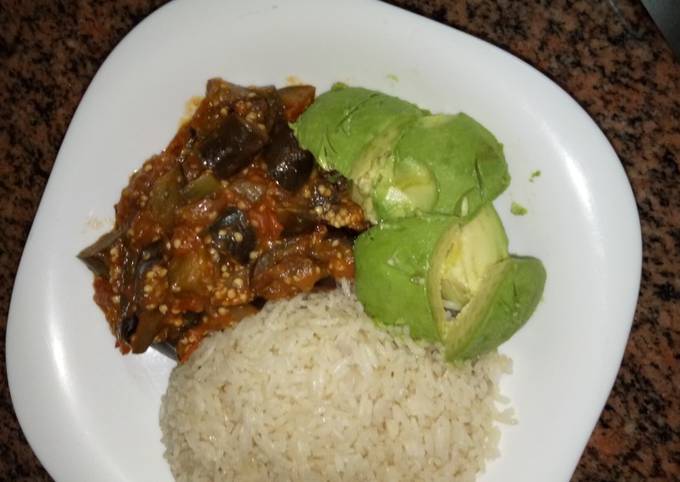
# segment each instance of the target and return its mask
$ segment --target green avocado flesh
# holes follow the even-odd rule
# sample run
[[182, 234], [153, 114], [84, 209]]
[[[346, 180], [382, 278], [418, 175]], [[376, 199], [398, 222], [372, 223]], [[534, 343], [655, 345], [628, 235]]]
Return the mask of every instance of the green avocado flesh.
[[465, 217], [473, 215], [482, 205], [493, 200], [508, 186], [510, 179], [501, 144], [480, 124], [466, 114], [448, 115], [434, 115], [398, 98], [363, 88], [339, 86], [320, 96], [292, 127], [301, 145], [312, 152], [323, 169], [339, 171], [353, 182], [353, 199], [363, 206], [368, 219], [374, 222], [430, 213]]
[[407, 326], [412, 337], [444, 344], [448, 361], [471, 358], [495, 348], [515, 333], [530, 318], [542, 295], [547, 273], [538, 259], [510, 256], [504, 227], [491, 202], [509, 186], [510, 178], [502, 146], [488, 130], [466, 114], [434, 115], [398, 98], [363, 88], [336, 85], [332, 90], [319, 96], [292, 126], [299, 143], [313, 153], [322, 169], [338, 171], [352, 182], [352, 198], [362, 206], [367, 219], [377, 224], [359, 236], [354, 245], [356, 294], [368, 314], [381, 324]]
[[312, 152], [320, 166], [327, 170], [336, 170], [345, 176], [349, 176], [355, 162], [366, 148], [392, 126], [406, 123], [427, 113], [412, 104], [397, 98], [368, 89], [338, 85], [330, 91], [319, 96], [292, 127], [302, 147]]
[[510, 257], [491, 266], [480, 289], [472, 299], [453, 320], [440, 322], [440, 332], [446, 348], [446, 356], [448, 360], [472, 358], [495, 348], [508, 339], [526, 322], [533, 313], [541, 298], [546, 278], [546, 272], [540, 260], [528, 257]]
[[508, 256], [508, 240], [503, 225], [493, 206], [489, 204], [482, 208], [476, 216], [463, 227], [442, 261], [442, 276], [441, 287], [442, 297], [449, 302], [449, 306], [459, 311], [469, 301], [479, 288], [486, 272], [489, 267]]
[[460, 223], [459, 219], [442, 216], [429, 216], [420, 218], [405, 218], [376, 226], [361, 234], [355, 243], [354, 252], [356, 265], [355, 278], [355, 287], [357, 296], [370, 316], [387, 325], [408, 325], [412, 337], [436, 341], [441, 340], [434, 311], [430, 299], [434, 296], [440, 296], [440, 287], [432, 285], [432, 262], [441, 239], [452, 237], [459, 229]]
[[512, 214], [518, 216], [522, 216], [527, 215], [528, 211], [525, 207], [518, 203], [514, 202], [511, 203], [511, 208], [510, 210]]
[[[368, 314], [383, 324], [408, 326], [411, 337], [444, 342], [447, 360], [470, 358], [495, 348], [519, 329], [531, 315], [540, 299], [545, 281], [545, 271], [540, 261], [532, 258], [507, 257], [507, 238], [493, 207], [487, 206], [467, 225], [458, 217], [435, 215], [406, 218], [385, 222], [366, 231], [357, 240], [354, 251], [356, 264], [356, 293]], [[456, 283], [465, 290], [467, 300], [453, 319], [448, 318], [443, 297], [445, 280]]]
[[455, 115], [434, 115], [421, 118], [408, 129], [400, 139], [394, 150], [395, 164], [418, 162], [431, 172], [436, 180], [438, 196], [436, 203], [430, 208], [430, 212], [453, 215], [464, 217], [474, 213], [484, 204], [493, 200], [506, 189], [510, 181], [506, 163], [501, 146], [491, 133], [469, 116], [463, 113]]

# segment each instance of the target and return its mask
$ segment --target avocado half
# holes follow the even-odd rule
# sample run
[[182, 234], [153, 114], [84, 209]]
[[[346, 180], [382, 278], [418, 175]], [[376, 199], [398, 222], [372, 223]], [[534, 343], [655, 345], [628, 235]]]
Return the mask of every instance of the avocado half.
[[368, 89], [340, 84], [317, 98], [292, 127], [300, 144], [314, 154], [320, 166], [327, 170], [337, 170], [353, 182], [353, 199], [363, 207], [368, 219], [375, 223], [422, 214], [438, 214], [471, 217], [485, 204], [492, 201], [508, 187], [510, 178], [502, 146], [488, 130], [466, 114], [435, 115], [401, 99]]
[[[493, 207], [487, 204], [468, 224], [455, 217], [436, 215], [405, 218], [383, 223], [364, 232], [355, 243], [356, 292], [367, 313], [385, 325], [407, 325], [413, 337], [444, 343], [448, 360], [473, 358], [496, 347], [509, 338], [529, 319], [541, 298], [547, 274], [539, 259], [507, 255], [507, 238]], [[451, 300], [443, 297], [447, 281], [464, 287], [468, 294], [459, 309], [449, 310]], [[462, 260], [474, 266], [460, 267]]]

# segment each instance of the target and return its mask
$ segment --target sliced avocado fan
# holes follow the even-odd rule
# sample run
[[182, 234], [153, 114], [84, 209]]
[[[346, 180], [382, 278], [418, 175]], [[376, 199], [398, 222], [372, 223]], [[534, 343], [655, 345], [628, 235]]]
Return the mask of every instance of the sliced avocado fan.
[[367, 219], [378, 224], [359, 236], [354, 247], [356, 293], [368, 314], [383, 324], [407, 326], [412, 337], [444, 343], [448, 360], [471, 358], [495, 348], [515, 333], [530, 317], [541, 298], [546, 278], [545, 269], [539, 259], [511, 256], [508, 252], [508, 240], [501, 222], [491, 202], [508, 187], [510, 178], [502, 146], [488, 130], [467, 114], [433, 115], [411, 103], [373, 90], [337, 84], [330, 91], [319, 96], [292, 126], [299, 143], [314, 154], [321, 169], [337, 171], [352, 181], [352, 198], [363, 207]]
[[[436, 215], [405, 218], [383, 223], [368, 230], [359, 237], [355, 245], [356, 275], [356, 293], [368, 314], [383, 324], [408, 326], [411, 337], [443, 342], [448, 360], [472, 358], [495, 348], [515, 333], [530, 317], [541, 298], [546, 277], [542, 263], [538, 259], [509, 256], [507, 252], [507, 238], [493, 206], [487, 205], [467, 224], [455, 217]], [[455, 286], [456, 300], [446, 299], [447, 283]], [[457, 304], [453, 311], [447, 308], [452, 303]]]

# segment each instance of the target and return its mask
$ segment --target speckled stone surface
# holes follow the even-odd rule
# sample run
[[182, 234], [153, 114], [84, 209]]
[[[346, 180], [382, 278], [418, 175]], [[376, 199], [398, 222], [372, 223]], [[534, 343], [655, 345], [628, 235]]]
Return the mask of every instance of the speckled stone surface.
[[[474, 0], [396, 0], [395, 4], [474, 34], [512, 52], [544, 72], [577, 99], [602, 128], [619, 155], [632, 184], [640, 212], [644, 247], [644, 260], [639, 304], [620, 373], [603, 413], [573, 476], [574, 481], [680, 481], [680, 66], [640, 4], [633, 0], [568, 1]], [[120, 0], [116, 2], [74, 1], [69, 2], [2, 0], [0, 8], [0, 341], [0, 480], [51, 480], [25, 441], [13, 412], [6, 380], [4, 338], [12, 284], [26, 237], [64, 133], [81, 97], [101, 62], [123, 36], [163, 1]]]

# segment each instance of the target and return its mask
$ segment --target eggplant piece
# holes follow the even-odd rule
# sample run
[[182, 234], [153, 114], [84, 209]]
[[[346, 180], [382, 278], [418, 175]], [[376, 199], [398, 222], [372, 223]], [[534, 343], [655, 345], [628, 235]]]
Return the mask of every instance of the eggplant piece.
[[119, 338], [129, 343], [133, 334], [136, 330], [139, 323], [139, 319], [137, 315], [133, 313], [132, 315], [127, 317], [122, 320], [119, 326]]
[[[213, 116], [222, 117], [226, 115], [223, 111], [225, 108], [228, 112], [248, 119], [253, 127], [258, 127], [257, 124], [262, 124], [265, 141], [275, 122], [281, 115], [282, 111], [281, 102], [276, 90], [273, 86], [257, 87], [244, 87], [219, 79], [210, 79], [207, 85], [206, 95], [203, 101], [209, 103], [209, 108], [205, 112], [209, 117]], [[209, 124], [214, 119], [209, 119]]]
[[315, 87], [308, 85], [296, 85], [282, 88], [277, 91], [283, 105], [283, 110], [284, 116], [287, 122], [295, 122], [300, 115], [309, 107], [314, 100], [315, 96]]
[[288, 124], [281, 122], [275, 127], [270, 143], [264, 151], [263, 156], [267, 164], [270, 175], [275, 179], [280, 186], [289, 191], [297, 191], [308, 179], [314, 165], [314, 157], [310, 152], [302, 149], [299, 144]]
[[136, 329], [134, 333], [131, 337], [130, 344], [133, 353], [143, 353], [153, 342], [162, 324], [163, 315], [158, 311], [155, 310], [151, 311], [144, 311], [138, 315], [138, 321]]
[[265, 143], [264, 137], [256, 132], [243, 120], [235, 114], [230, 114], [223, 118], [216, 129], [208, 133], [206, 137], [198, 144], [197, 149], [206, 168], [212, 169], [216, 176], [222, 179], [226, 179], [246, 167], [261, 150]]
[[135, 288], [134, 292], [135, 300], [143, 296], [141, 290], [143, 289], [146, 272], [151, 269], [162, 260], [163, 246], [163, 242], [159, 241], [144, 248], [141, 252], [134, 268], [135, 276]]
[[184, 322], [176, 333], [176, 337], [168, 337], [166, 341], [154, 343], [151, 344], [151, 348], [170, 359], [177, 362], [180, 358], [177, 349], [177, 345], [182, 336], [186, 335], [188, 331], [197, 326], [202, 322], [203, 312], [184, 312]]
[[184, 312], [184, 320], [183, 329], [187, 329], [192, 328], [196, 326], [201, 323], [202, 319], [203, 313], [193, 312]]
[[195, 148], [198, 141], [198, 131], [193, 127], [189, 126], [187, 129], [186, 140], [179, 153], [177, 159], [185, 178], [189, 181], [195, 180], [197, 178], [204, 172], [204, 167], [203, 163], [199, 157], [196, 148]]
[[281, 99], [276, 89], [272, 86], [267, 87], [253, 88], [250, 92], [255, 92], [258, 96], [249, 99], [252, 105], [251, 112], [256, 112], [260, 114], [260, 121], [264, 126], [267, 133], [269, 134], [283, 114], [283, 108], [281, 104]]
[[163, 242], [158, 241], [144, 248], [140, 254], [140, 258], [136, 268], [137, 272], [137, 278], [141, 279], [147, 270], [151, 268], [153, 265], [158, 263], [162, 257], [163, 249]]
[[253, 280], [261, 276], [267, 271], [287, 257], [305, 257], [309, 242], [305, 236], [291, 238], [283, 239], [273, 243], [270, 248], [262, 253], [255, 263], [252, 274]]
[[[123, 286], [130, 286], [132, 290], [124, 289], [120, 294], [120, 303], [119, 314], [121, 321], [119, 329], [121, 339], [129, 342], [129, 337], [135, 330], [138, 323], [136, 319], [137, 301], [143, 296], [144, 278], [147, 271], [162, 260], [163, 243], [159, 241], [148, 246], [138, 253], [133, 252], [123, 246], [122, 254], [124, 258], [123, 267]], [[135, 320], [131, 320], [134, 316]], [[128, 333], [127, 337], [124, 333]]]
[[336, 228], [348, 228], [354, 231], [363, 231], [369, 227], [362, 208], [351, 199], [349, 181], [335, 171], [327, 172], [316, 170], [317, 175], [310, 184], [311, 190], [309, 202], [317, 217], [317, 221]]
[[224, 254], [229, 254], [242, 264], [247, 264], [250, 253], [255, 247], [256, 243], [256, 237], [255, 232], [243, 211], [234, 207], [230, 207], [224, 212], [210, 228], [209, 230], [215, 246], [218, 251]]
[[136, 292], [138, 284], [137, 265], [139, 258], [139, 253], [129, 248], [126, 240], [121, 244], [122, 269], [119, 314], [119, 318], [123, 320], [132, 315], [136, 309]]
[[122, 235], [121, 231], [113, 230], [104, 234], [94, 243], [80, 252], [77, 256], [94, 274], [95, 276], [108, 278], [109, 270], [109, 251]]
[[315, 285], [315, 288], [319, 290], [334, 290], [337, 286], [337, 282], [333, 276], [326, 276], [326, 277], [319, 279]]
[[310, 257], [303, 255], [294, 255], [279, 259], [275, 264], [271, 264], [265, 269], [258, 269], [257, 275], [253, 275], [251, 286], [256, 296], [271, 300], [291, 297], [298, 293], [310, 291], [321, 278], [328, 276], [327, 270]]

